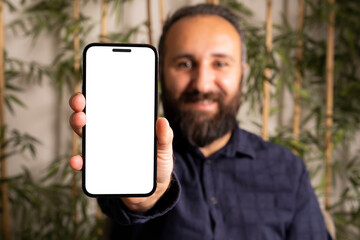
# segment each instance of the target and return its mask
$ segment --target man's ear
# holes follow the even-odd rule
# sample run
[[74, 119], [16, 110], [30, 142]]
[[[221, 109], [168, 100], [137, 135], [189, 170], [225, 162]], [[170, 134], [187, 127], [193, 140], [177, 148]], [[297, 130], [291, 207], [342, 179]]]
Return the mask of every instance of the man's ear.
[[248, 67], [248, 63], [244, 63], [243, 66], [243, 71], [245, 72]]

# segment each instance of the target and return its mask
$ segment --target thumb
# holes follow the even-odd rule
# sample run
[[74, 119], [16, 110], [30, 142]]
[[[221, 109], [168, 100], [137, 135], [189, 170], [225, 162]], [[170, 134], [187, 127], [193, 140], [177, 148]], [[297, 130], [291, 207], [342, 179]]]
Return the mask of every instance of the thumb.
[[157, 179], [158, 183], [164, 183], [169, 181], [170, 179], [173, 168], [173, 151], [172, 146], [173, 136], [173, 132], [168, 122], [165, 118], [159, 118], [156, 123], [157, 146]]

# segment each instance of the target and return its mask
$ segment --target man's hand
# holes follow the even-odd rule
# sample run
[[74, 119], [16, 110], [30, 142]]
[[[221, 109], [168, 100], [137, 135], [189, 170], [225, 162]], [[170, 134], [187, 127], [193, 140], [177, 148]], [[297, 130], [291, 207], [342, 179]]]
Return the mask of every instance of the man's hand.
[[[154, 206], [156, 203], [169, 187], [173, 168], [173, 154], [172, 147], [173, 133], [166, 118], [159, 118], [156, 123], [157, 149], [157, 187], [155, 193], [148, 197], [144, 197], [122, 198], [123, 203], [131, 210], [135, 212], [145, 212]], [[70, 107], [75, 111], [70, 117], [69, 121], [72, 128], [79, 136], [82, 136], [82, 128], [86, 123], [86, 116], [83, 110], [85, 106], [85, 98], [80, 92], [72, 95], [69, 101]], [[81, 171], [83, 164], [83, 160], [80, 154], [70, 158], [69, 165], [75, 170]]]

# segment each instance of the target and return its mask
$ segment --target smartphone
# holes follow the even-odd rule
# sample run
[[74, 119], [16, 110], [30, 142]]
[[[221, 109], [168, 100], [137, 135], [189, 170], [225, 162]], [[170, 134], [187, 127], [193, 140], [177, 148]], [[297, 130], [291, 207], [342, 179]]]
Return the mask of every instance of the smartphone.
[[93, 197], [108, 195], [131, 196], [150, 196], [156, 189], [156, 143], [155, 124], [157, 117], [158, 96], [157, 92], [158, 80], [158, 52], [153, 46], [146, 44], [132, 44], [92, 43], [85, 47], [83, 53], [83, 84], [82, 88], [86, 101], [85, 114], [86, 112], [86, 124], [83, 129], [82, 151], [84, 162], [82, 174], [82, 180], [83, 190], [86, 195]]

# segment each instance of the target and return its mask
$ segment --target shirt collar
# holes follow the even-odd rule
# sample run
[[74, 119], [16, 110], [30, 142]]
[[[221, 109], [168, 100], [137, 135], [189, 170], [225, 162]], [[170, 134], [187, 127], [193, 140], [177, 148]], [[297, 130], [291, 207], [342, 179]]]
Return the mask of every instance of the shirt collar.
[[255, 152], [250, 140], [250, 134], [244, 130], [241, 129], [237, 126], [233, 131], [232, 135], [229, 141], [224, 150], [224, 155], [228, 157], [236, 157], [244, 155], [251, 157], [253, 159], [255, 159]]
[[[251, 134], [248, 132], [236, 126], [233, 131], [230, 139], [228, 143], [221, 149], [208, 157], [211, 158], [216, 158], [221, 155], [226, 157], [233, 158], [239, 157], [245, 155], [255, 160], [256, 153], [255, 155], [254, 147], [251, 143]], [[197, 147], [192, 146], [185, 140], [179, 136], [174, 138], [174, 148], [179, 149], [181, 148], [185, 150], [185, 149], [194, 151], [199, 154], [202, 155], [200, 151]]]

